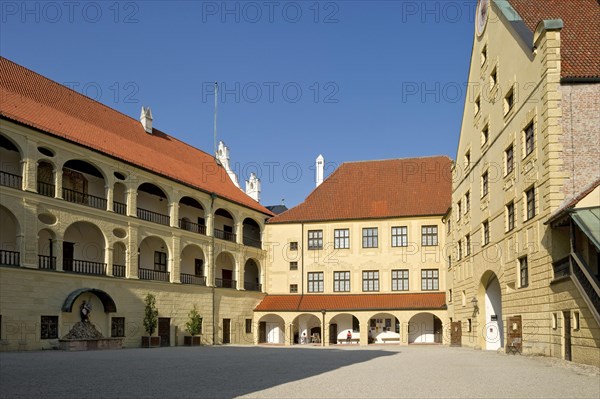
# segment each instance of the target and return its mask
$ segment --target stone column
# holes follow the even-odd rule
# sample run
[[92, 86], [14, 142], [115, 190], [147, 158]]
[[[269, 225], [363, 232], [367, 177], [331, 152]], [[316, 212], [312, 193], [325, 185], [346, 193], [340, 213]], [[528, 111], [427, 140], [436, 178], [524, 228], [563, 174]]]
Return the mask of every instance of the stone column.
[[105, 195], [107, 202], [107, 211], [113, 212], [113, 190], [109, 182], [105, 186]]
[[173, 235], [172, 240], [172, 249], [170, 267], [171, 265], [170, 271], [171, 271], [170, 275], [170, 279], [171, 283], [180, 283], [181, 281], [180, 277], [181, 263], [181, 246], [180, 237]]
[[238, 244], [242, 244], [243, 246], [243, 223], [242, 221], [238, 221], [235, 225], [236, 241]]
[[[138, 194], [136, 189], [134, 188], [127, 188], [126, 194], [127, 212], [127, 216], [137, 217], [137, 196]], [[136, 254], [137, 252], [137, 247], [136, 249]], [[137, 271], [136, 274], [137, 276]]]
[[62, 186], [63, 175], [62, 172], [62, 164], [58, 165], [57, 163], [54, 173], [55, 194], [54, 197], [58, 199], [63, 199]]
[[138, 257], [138, 231], [136, 227], [129, 227], [128, 236], [126, 256], [126, 278], [138, 279]]
[[177, 202], [171, 202], [169, 205], [170, 226], [171, 227], [175, 227], [175, 228], [179, 227], [178, 223], [179, 217], [179, 203]]
[[54, 242], [56, 243], [56, 247], [55, 251], [56, 255], [56, 271], [63, 271], [63, 241], [64, 241], [62, 236], [57, 236], [56, 240]]
[[107, 244], [105, 250], [104, 262], [106, 263], [106, 275], [108, 276], [112, 276], [113, 274], [113, 257], [114, 259], [113, 252], [113, 248], [109, 245], [111, 244]]

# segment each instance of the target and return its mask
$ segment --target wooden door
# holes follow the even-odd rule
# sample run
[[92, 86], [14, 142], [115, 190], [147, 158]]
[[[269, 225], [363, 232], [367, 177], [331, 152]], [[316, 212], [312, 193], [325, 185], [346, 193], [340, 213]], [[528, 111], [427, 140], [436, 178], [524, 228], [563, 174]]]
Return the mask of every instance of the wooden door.
[[437, 343], [442, 343], [442, 323], [440, 319], [434, 316], [434, 342]]
[[330, 324], [329, 329], [329, 342], [332, 344], [337, 344], [338, 327], [337, 324]]
[[259, 322], [259, 338], [258, 342], [261, 343], [265, 343], [266, 341], [266, 322]]
[[73, 269], [74, 250], [74, 246], [75, 244], [71, 242], [63, 242], [63, 270], [68, 271], [72, 271]]
[[451, 325], [451, 344], [450, 346], [460, 347], [462, 344], [462, 326], [460, 321], [456, 321], [458, 322], [452, 322]]
[[565, 360], [572, 361], [571, 342], [571, 322], [570, 311], [564, 311], [563, 314], [564, 326], [563, 324], [564, 330], [564, 356]]
[[170, 318], [159, 318], [158, 321], [158, 334], [161, 338], [161, 342], [160, 345], [164, 347], [166, 347], [170, 346]]
[[506, 353], [513, 353], [513, 354], [522, 352], [522, 318], [520, 315], [508, 317], [507, 322], [507, 334]]
[[223, 344], [228, 344], [232, 341], [230, 339], [231, 327], [231, 320], [229, 319], [223, 319], [223, 341], [222, 339]]

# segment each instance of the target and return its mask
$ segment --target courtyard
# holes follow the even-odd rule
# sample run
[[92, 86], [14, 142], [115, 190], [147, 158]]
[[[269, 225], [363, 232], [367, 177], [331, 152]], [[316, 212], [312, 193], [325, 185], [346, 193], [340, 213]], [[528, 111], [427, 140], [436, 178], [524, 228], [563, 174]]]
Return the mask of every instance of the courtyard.
[[473, 397], [482, 398], [600, 398], [600, 375], [597, 368], [569, 363], [553, 358], [517, 356], [468, 349], [425, 345], [421, 346], [322, 347], [273, 347], [259, 346], [183, 347], [80, 352], [45, 351], [37, 352], [7, 352], [0, 354], [0, 396], [4, 398], [136, 397], [143, 398], [187, 397], [318, 398], [390, 398], [394, 397], [443, 398]]

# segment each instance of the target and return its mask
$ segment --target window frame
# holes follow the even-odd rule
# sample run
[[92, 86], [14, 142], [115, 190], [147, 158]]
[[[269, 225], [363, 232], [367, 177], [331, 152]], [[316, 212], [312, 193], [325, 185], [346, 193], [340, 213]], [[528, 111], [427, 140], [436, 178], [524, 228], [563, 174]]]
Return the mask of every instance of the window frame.
[[121, 338], [125, 337], [125, 317], [111, 317], [111, 338]]
[[489, 220], [485, 220], [482, 224], [483, 236], [483, 246], [489, 245], [490, 239]]
[[298, 270], [298, 261], [290, 261], [289, 264], [289, 270], [294, 271]]
[[157, 271], [162, 272], [166, 272], [168, 271], [167, 258], [167, 254], [166, 252], [158, 251], [154, 251], [154, 270]]
[[518, 257], [519, 271], [519, 288], [524, 288], [528, 287], [529, 283], [529, 275], [528, 258], [527, 256], [523, 256], [519, 258]]
[[367, 248], [365, 249], [374, 248], [378, 248], [378, 227], [368, 227], [362, 229], [362, 248]]
[[351, 292], [350, 277], [350, 271], [333, 271], [333, 292]]
[[308, 230], [308, 250], [322, 250], [323, 248], [323, 230], [321, 229], [319, 230]]
[[307, 292], [312, 293], [320, 292], [324, 292], [324, 272], [307, 272]]
[[[426, 247], [435, 246], [439, 246], [439, 237], [438, 239], [439, 230], [437, 225], [422, 225], [421, 228], [421, 246], [428, 246]], [[430, 228], [433, 232], [424, 231]], [[432, 243], [427, 243], [431, 237]]]
[[534, 122], [532, 121], [525, 127], [524, 132], [524, 141], [525, 157], [529, 156], [530, 154], [534, 152], [535, 148], [535, 135]]
[[[421, 269], [421, 291], [439, 291], [439, 269]], [[431, 288], [428, 288], [430, 281], [431, 283]], [[431, 272], [431, 276], [428, 276], [429, 272]]]
[[536, 205], [535, 203], [536, 199], [535, 190], [535, 186], [531, 186], [530, 188], [525, 191], [526, 209], [525, 208], [526, 220], [528, 221], [532, 219], [536, 216]]
[[[350, 247], [349, 228], [344, 228], [340, 229], [334, 229], [334, 249], [350, 249]], [[344, 231], [346, 235], [341, 235]], [[346, 245], [341, 245], [339, 244], [344, 244]]]
[[59, 333], [58, 329], [59, 323], [59, 316], [55, 315], [40, 315], [40, 339], [44, 340], [53, 339], [59, 339]]
[[482, 198], [486, 197], [488, 195], [489, 191], [489, 171], [487, 170], [486, 169], [482, 175]]
[[505, 149], [505, 176], [509, 175], [514, 169], [514, 143], [511, 143], [511, 145]]
[[379, 281], [379, 270], [363, 270], [362, 273], [362, 292], [380, 292]]
[[391, 291], [410, 291], [409, 269], [392, 269], [391, 272]]
[[289, 246], [290, 251], [297, 251], [298, 249], [298, 242], [296, 241], [289, 243], [290, 247]]
[[298, 293], [298, 284], [290, 284], [289, 289], [290, 293]]
[[408, 247], [408, 226], [391, 226], [391, 247]]
[[506, 204], [505, 209], [506, 209], [507, 221], [507, 233], [515, 229], [516, 223], [515, 205], [514, 200]]

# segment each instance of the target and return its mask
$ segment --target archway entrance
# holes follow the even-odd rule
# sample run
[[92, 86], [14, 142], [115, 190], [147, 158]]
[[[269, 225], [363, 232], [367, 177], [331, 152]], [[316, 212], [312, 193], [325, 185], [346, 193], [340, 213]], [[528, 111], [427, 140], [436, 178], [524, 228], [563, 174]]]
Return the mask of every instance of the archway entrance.
[[485, 350], [497, 350], [503, 347], [504, 337], [502, 313], [501, 290], [499, 282], [495, 273], [488, 271], [482, 276], [479, 289], [479, 296], [480, 310], [481, 314], [480, 319], [483, 323], [484, 327], [483, 336], [485, 340]]
[[438, 317], [430, 313], [418, 313], [409, 319], [408, 344], [423, 344], [442, 343], [442, 322]]
[[273, 314], [263, 316], [259, 320], [258, 339], [258, 343], [280, 344], [284, 344], [285, 332], [285, 322], [280, 316]]
[[321, 344], [323, 336], [321, 326], [321, 322], [317, 316], [310, 314], [301, 314], [294, 319], [293, 324], [293, 343], [308, 343]]

